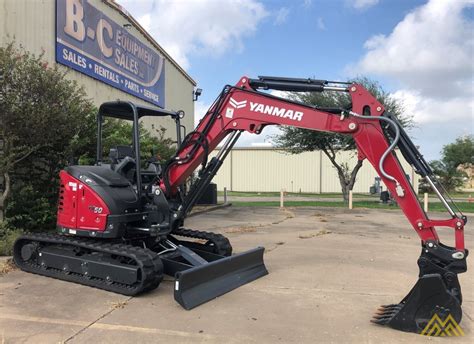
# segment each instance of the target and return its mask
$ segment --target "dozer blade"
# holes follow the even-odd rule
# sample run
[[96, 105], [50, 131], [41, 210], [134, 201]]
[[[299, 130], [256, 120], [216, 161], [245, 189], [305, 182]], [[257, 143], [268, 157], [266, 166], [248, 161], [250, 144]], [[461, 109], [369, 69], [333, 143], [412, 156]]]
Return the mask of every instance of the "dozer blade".
[[440, 274], [426, 274], [418, 279], [418, 281], [406, 297], [398, 304], [385, 305], [380, 307], [371, 321], [377, 324], [386, 325], [398, 330], [418, 333], [426, 335], [441, 335], [437, 332], [452, 328], [457, 329], [462, 317], [460, 290], [449, 290], [443, 280]]
[[268, 272], [263, 262], [264, 247], [259, 247], [243, 253], [227, 257], [217, 260], [186, 270], [177, 272], [175, 276], [175, 283], [174, 298], [182, 307], [188, 310], [259, 278], [268, 274]]

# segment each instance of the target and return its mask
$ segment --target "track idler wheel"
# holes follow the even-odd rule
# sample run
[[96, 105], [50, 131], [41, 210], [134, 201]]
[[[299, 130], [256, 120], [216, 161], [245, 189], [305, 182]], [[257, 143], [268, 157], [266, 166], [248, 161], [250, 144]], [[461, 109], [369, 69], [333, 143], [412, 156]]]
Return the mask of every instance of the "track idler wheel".
[[20, 251], [21, 258], [25, 261], [27, 261], [37, 256], [38, 246], [36, 243], [30, 243], [21, 247], [21, 253]]

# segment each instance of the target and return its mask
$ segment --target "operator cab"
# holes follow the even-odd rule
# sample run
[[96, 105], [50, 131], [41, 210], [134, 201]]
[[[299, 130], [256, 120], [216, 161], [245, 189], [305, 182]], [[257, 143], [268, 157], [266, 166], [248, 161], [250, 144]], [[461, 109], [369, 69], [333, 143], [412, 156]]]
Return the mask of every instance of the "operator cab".
[[[96, 165], [108, 168], [130, 182], [140, 198], [142, 192], [146, 189], [149, 184], [157, 180], [161, 175], [162, 169], [158, 160], [154, 157], [147, 161], [147, 165], [144, 169], [140, 155], [139, 122], [140, 118], [149, 116], [152, 117], [170, 117], [175, 121], [177, 140], [177, 145], [181, 145], [181, 134], [184, 128], [180, 121], [185, 116], [183, 111], [175, 112], [157, 108], [153, 108], [128, 102], [121, 101], [105, 102], [100, 106], [97, 118], [98, 137], [97, 144], [97, 154]], [[109, 155], [110, 164], [104, 164], [103, 160], [102, 131], [103, 123], [105, 117], [115, 118], [132, 122], [132, 145], [118, 145], [110, 148]]]

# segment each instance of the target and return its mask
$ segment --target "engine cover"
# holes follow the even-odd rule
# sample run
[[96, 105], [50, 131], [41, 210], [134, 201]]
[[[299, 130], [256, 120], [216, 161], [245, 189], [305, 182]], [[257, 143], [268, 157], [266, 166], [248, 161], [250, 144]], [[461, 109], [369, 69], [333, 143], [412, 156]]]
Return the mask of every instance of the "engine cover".
[[[71, 166], [60, 172], [60, 190], [57, 217], [57, 226], [63, 233], [76, 235], [99, 236], [115, 237], [120, 235], [124, 227], [124, 222], [136, 220], [136, 214], [140, 212], [137, 194], [129, 181], [106, 166]], [[135, 216], [126, 216], [128, 214]]]

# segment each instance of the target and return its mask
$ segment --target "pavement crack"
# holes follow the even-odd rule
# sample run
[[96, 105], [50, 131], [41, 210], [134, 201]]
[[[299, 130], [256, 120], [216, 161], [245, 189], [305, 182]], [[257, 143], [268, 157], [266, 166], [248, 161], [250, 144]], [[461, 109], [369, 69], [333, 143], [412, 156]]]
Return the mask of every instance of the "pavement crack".
[[308, 239], [313, 238], [319, 236], [326, 235], [332, 233], [331, 231], [324, 229], [321, 230], [317, 232], [315, 232], [300, 234], [299, 237], [301, 239]]
[[263, 223], [251, 225], [247, 225], [236, 227], [232, 227], [228, 228], [223, 232], [226, 233], [245, 233], [256, 232], [258, 229], [280, 224], [290, 219], [295, 217], [295, 213], [285, 208], [280, 209], [285, 213], [283, 218], [270, 223]]
[[[112, 308], [87, 325], [82, 328], [64, 341], [63, 343], [67, 343], [69, 342], [95, 324], [109, 315], [117, 309], [123, 308], [123, 306], [120, 307], [116, 306], [112, 306]], [[119, 302], [121, 305], [125, 305], [134, 297], [130, 297], [124, 301]]]
[[265, 253], [268, 253], [276, 249], [277, 247], [285, 244], [285, 242], [276, 242], [274, 246], [265, 250]]
[[473, 317], [470, 316], [469, 313], [467, 313], [463, 308], [463, 313], [469, 320], [474, 321]]
[[294, 212], [286, 208], [282, 208], [281, 210], [285, 213], [285, 217], [282, 219], [278, 221], [272, 222], [272, 224], [279, 224], [286, 221], [287, 220], [295, 217], [296, 216]]

